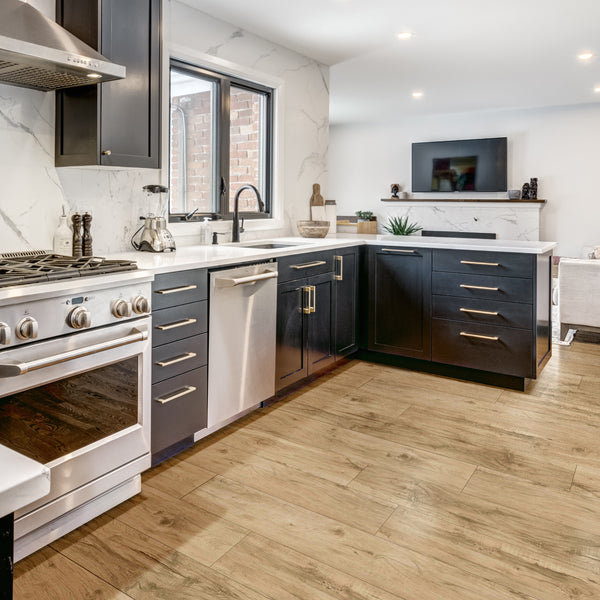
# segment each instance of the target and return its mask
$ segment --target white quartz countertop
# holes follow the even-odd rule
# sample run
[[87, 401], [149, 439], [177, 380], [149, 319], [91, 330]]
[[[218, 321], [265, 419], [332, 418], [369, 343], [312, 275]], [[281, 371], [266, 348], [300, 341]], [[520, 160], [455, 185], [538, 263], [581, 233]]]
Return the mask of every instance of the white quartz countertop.
[[0, 444], [0, 517], [10, 514], [48, 494], [50, 490], [50, 470], [45, 466]]
[[303, 253], [361, 245], [378, 245], [427, 248], [541, 254], [551, 251], [558, 245], [553, 242], [543, 242], [436, 237], [345, 234], [330, 234], [324, 238], [313, 238], [291, 237], [241, 242], [245, 245], [258, 244], [268, 241], [291, 245], [287, 247], [268, 249], [244, 247], [238, 244], [226, 244], [203, 246], [184, 246], [171, 253], [129, 252], [111, 255], [106, 258], [135, 260], [139, 268], [157, 273], [170, 272], [194, 268], [218, 267], [243, 262], [249, 262]]

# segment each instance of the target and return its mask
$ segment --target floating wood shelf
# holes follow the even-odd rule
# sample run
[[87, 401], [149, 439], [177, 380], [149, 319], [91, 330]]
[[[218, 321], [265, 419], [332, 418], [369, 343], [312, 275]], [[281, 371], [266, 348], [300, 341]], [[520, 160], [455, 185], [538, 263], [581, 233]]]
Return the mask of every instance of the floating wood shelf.
[[482, 199], [458, 198], [409, 198], [408, 199], [402, 198], [382, 198], [381, 202], [402, 202], [407, 203], [430, 202], [437, 202], [441, 203], [448, 202], [486, 203], [532, 203], [543, 204], [547, 202], [545, 199]]

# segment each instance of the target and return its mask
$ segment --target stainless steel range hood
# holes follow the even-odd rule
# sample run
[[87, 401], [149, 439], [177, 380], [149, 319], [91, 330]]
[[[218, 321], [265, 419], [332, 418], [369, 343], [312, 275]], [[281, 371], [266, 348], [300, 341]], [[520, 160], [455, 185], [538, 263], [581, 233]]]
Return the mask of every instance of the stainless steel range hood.
[[0, 82], [45, 91], [74, 87], [125, 78], [125, 67], [111, 62], [96, 51], [30, 5], [20, 0], [0, 0]]

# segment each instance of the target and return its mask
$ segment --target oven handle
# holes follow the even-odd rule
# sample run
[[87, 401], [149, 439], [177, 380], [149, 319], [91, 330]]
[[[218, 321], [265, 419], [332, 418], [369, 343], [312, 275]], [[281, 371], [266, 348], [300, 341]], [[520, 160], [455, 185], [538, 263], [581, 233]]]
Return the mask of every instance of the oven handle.
[[0, 363], [0, 378], [7, 378], [22, 375], [32, 371], [95, 354], [148, 339], [149, 335], [147, 331], [141, 331], [133, 328], [132, 333], [116, 340], [107, 341], [86, 347], [81, 349], [73, 350], [47, 357], [27, 362]]

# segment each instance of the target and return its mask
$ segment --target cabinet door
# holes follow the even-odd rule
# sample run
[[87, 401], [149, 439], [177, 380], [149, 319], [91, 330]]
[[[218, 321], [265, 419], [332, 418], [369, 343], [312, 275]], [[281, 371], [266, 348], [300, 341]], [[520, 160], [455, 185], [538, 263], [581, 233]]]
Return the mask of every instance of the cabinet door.
[[102, 0], [102, 53], [113, 61], [126, 66], [127, 74], [125, 79], [102, 84], [101, 99], [101, 113], [100, 160], [102, 165], [159, 168], [159, 116], [160, 32], [159, 28], [160, 10], [159, 0]]
[[358, 346], [358, 248], [342, 249], [335, 252], [334, 261], [335, 271], [334, 275], [335, 301], [335, 349], [336, 357], [341, 357], [357, 350]]
[[374, 247], [369, 250], [369, 320], [368, 349], [403, 356], [431, 360], [431, 250], [427, 249]]
[[307, 293], [305, 292], [306, 280], [298, 280], [278, 285], [277, 306], [276, 339], [277, 343], [276, 352], [276, 390], [279, 390], [307, 376], [309, 371], [306, 359], [307, 327], [308, 322], [303, 311], [308, 305]]
[[307, 279], [310, 292], [310, 313], [304, 317], [308, 322], [307, 362], [308, 362], [308, 375], [315, 373], [334, 362], [335, 358], [334, 337], [334, 284], [333, 273], [327, 273]]

